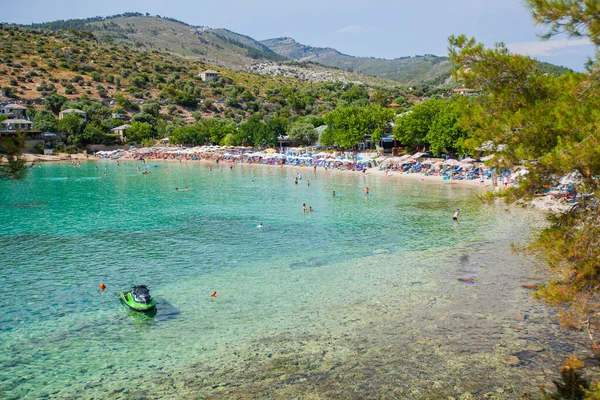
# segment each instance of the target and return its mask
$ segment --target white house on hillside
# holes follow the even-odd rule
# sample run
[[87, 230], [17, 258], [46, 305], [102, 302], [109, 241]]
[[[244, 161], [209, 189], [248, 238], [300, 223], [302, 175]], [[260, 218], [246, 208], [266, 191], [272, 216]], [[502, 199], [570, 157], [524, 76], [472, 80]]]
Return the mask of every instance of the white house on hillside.
[[111, 129], [111, 132], [119, 134], [119, 137], [121, 142], [125, 142], [126, 140], [126, 130], [132, 126], [129, 124], [125, 124]]
[[15, 104], [8, 104], [1, 107], [0, 108], [0, 115], [11, 115], [15, 117], [25, 117], [26, 113], [26, 107], [21, 105]]
[[207, 70], [199, 74], [201, 78], [204, 81], [210, 80], [215, 81], [218, 79], [218, 72], [213, 70]]
[[22, 132], [29, 131], [32, 126], [32, 122], [24, 119], [7, 119], [2, 122], [1, 130], [7, 132]]
[[66, 115], [71, 114], [76, 114], [81, 117], [86, 118], [87, 116], [85, 112], [81, 110], [77, 109], [66, 109], [60, 112], [59, 113], [59, 118], [57, 119], [62, 120]]

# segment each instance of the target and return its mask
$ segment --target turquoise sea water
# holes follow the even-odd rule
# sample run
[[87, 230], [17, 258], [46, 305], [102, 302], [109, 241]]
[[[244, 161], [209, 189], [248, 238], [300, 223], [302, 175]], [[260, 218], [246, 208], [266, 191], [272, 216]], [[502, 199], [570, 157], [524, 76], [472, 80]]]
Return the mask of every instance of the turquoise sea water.
[[[0, 398], [192, 398], [201, 397], [294, 398], [311, 395], [318, 398], [444, 398], [470, 392], [479, 397], [491, 393], [498, 398], [517, 398], [524, 392], [535, 393], [537, 385], [550, 384], [566, 354], [585, 352], [585, 338], [558, 329], [551, 310], [533, 301], [521, 285], [542, 282], [546, 269], [538, 262], [512, 254], [510, 243], [527, 239], [544, 221], [540, 214], [499, 204], [483, 205], [474, 197], [478, 190], [459, 186], [330, 171], [302, 170], [303, 179], [295, 186], [296, 168], [219, 165], [209, 172], [206, 164], [160, 163], [146, 176], [139, 171], [140, 162], [86, 162], [79, 168], [61, 164], [44, 164], [32, 170], [24, 182], [0, 182]], [[157, 299], [158, 313], [152, 320], [128, 313], [114, 295], [134, 284], [146, 284]], [[458, 224], [450, 219], [457, 206], [464, 210]], [[471, 277], [477, 280], [472, 286], [457, 280]], [[302, 211], [302, 203], [315, 209], [312, 213]], [[101, 294], [98, 284], [105, 283], [108, 289]], [[367, 197], [362, 190], [367, 185], [372, 191]]]

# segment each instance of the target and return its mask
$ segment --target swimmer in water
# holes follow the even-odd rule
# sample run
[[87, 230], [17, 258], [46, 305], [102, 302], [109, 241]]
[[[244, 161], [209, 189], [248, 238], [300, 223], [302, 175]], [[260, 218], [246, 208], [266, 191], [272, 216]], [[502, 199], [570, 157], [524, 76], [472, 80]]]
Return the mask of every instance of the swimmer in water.
[[260, 222], [259, 223], [257, 226], [257, 228], [263, 228], [263, 224], [264, 223]]
[[453, 218], [453, 220], [457, 221], [459, 220], [459, 216], [461, 211], [460, 207], [454, 214], [452, 218]]
[[332, 197], [335, 198], [336, 194], [334, 190], [332, 193]]
[[313, 211], [312, 206], [309, 206], [309, 212], [312, 212]]
[[302, 209], [304, 213], [306, 212], [307, 208], [305, 203], [303, 203]]

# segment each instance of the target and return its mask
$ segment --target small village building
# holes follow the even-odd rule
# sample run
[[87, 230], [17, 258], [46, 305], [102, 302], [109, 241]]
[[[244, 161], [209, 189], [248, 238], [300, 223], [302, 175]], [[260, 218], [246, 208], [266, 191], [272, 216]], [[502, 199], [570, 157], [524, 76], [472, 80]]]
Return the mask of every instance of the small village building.
[[111, 132], [118, 134], [121, 142], [125, 142], [126, 140], [126, 130], [130, 128], [132, 126], [129, 124], [125, 124], [111, 129]]
[[0, 108], [0, 115], [7, 115], [14, 118], [22, 118], [26, 117], [26, 112], [27, 110], [25, 106], [16, 104], [8, 104], [1, 107]]
[[200, 76], [203, 81], [212, 80], [212, 81], [216, 81], [218, 78], [218, 72], [213, 70], [207, 70], [205, 71], [200, 73]]
[[87, 118], [87, 114], [83, 111], [78, 109], [66, 109], [60, 112], [59, 113], [59, 118], [57, 119], [62, 120], [66, 115], [71, 114], [75, 114], [85, 119]]
[[399, 144], [395, 138], [395, 137], [391, 136], [385, 136], [380, 138], [378, 145], [378, 149], [380, 154], [382, 155], [389, 154], [393, 154], [394, 156], [395, 149], [399, 148]]
[[13, 133], [30, 131], [32, 126], [32, 122], [28, 120], [22, 119], [7, 119], [2, 122], [2, 128], [1, 126], [2, 131], [9, 133]]

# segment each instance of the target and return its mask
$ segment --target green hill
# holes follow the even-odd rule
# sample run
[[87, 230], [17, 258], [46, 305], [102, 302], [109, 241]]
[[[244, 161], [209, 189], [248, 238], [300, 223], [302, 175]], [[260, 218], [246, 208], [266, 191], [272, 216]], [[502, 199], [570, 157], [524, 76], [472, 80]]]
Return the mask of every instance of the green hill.
[[322, 48], [303, 45], [288, 37], [265, 40], [261, 42], [274, 52], [283, 56], [300, 61], [311, 61], [334, 67], [348, 69], [387, 79], [399, 81], [406, 84], [414, 84], [423, 83], [438, 84], [443, 82], [450, 77], [451, 65], [448, 58], [431, 55], [408, 57], [393, 59], [384, 59], [364, 57], [356, 57], [344, 54], [332, 48]]
[[157, 50], [204, 61], [234, 69], [246, 68], [257, 61], [281, 61], [285, 59], [259, 43], [248, 37], [225, 30], [217, 30], [191, 26], [183, 22], [166, 17], [145, 15], [140, 13], [126, 13], [121, 15], [68, 20], [29, 25], [30, 28], [55, 31], [72, 29], [92, 32], [97, 38], [143, 50]]

